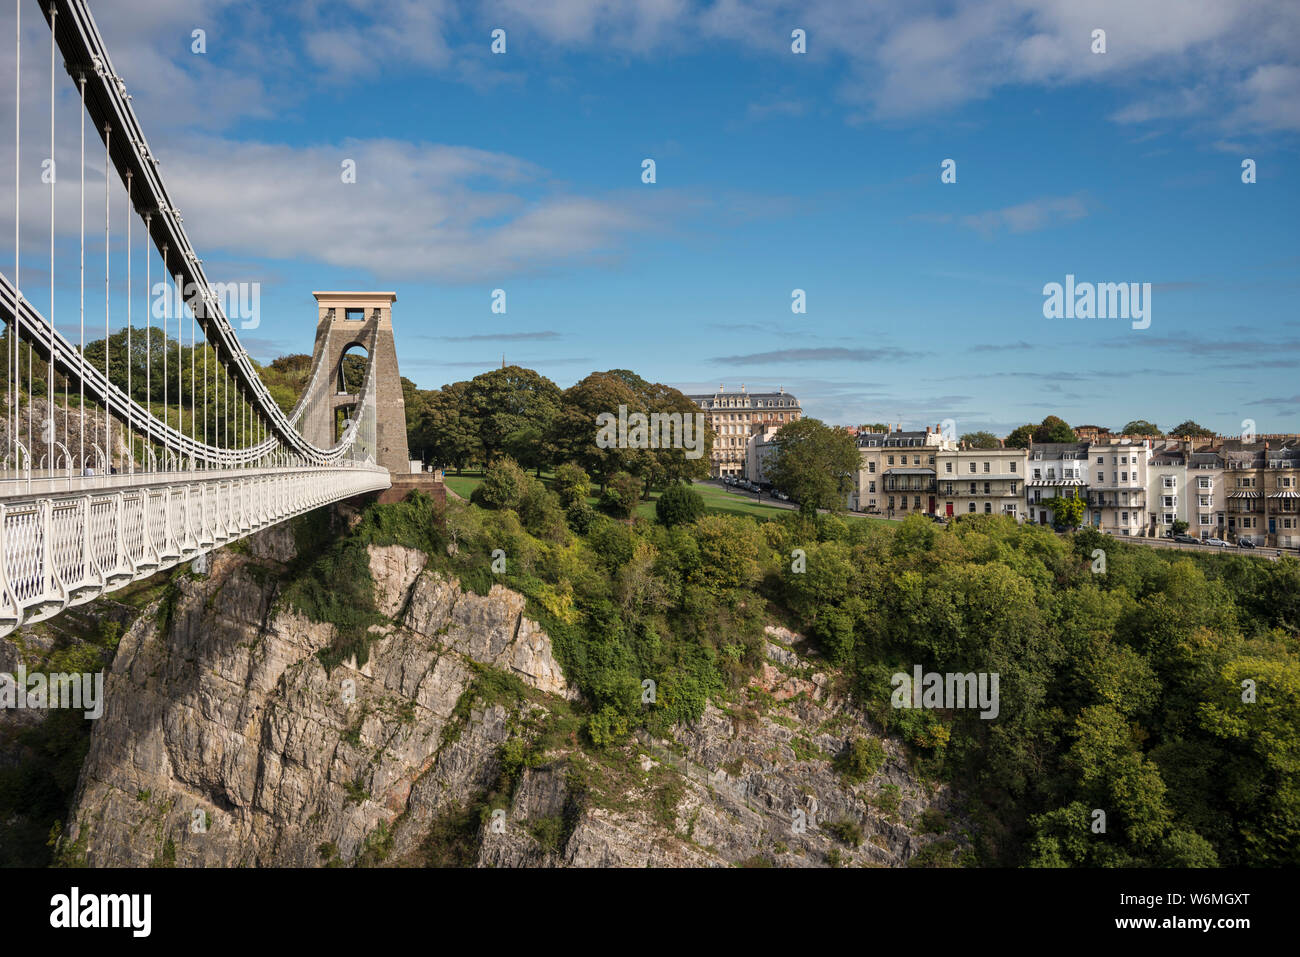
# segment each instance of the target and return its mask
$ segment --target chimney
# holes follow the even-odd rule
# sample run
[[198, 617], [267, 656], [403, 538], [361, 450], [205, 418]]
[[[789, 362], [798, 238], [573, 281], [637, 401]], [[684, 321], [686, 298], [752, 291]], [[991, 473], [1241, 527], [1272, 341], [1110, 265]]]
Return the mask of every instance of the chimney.
[[926, 434], [928, 437], [931, 433], [931, 429], [928, 425], [926, 428]]
[[901, 423], [898, 423], [895, 430], [900, 432], [902, 431], [901, 427]]
[[1003, 439], [999, 438], [999, 448], [1005, 448], [1005, 444]]

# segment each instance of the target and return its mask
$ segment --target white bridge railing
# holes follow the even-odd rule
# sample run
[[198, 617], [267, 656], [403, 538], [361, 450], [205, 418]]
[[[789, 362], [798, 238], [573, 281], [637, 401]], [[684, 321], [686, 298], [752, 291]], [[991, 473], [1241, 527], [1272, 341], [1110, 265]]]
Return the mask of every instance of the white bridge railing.
[[299, 514], [345, 498], [391, 487], [389, 472], [382, 467], [361, 465], [346, 467], [229, 470], [191, 473], [184, 479], [141, 484], [121, 490], [57, 492], [44, 497], [0, 499], [0, 636], [153, 574]]

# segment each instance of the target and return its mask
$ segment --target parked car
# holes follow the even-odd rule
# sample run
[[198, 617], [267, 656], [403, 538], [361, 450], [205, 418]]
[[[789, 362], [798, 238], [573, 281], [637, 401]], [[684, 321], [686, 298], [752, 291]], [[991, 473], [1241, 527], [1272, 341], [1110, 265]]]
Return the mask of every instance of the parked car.
[[1200, 540], [1193, 536], [1185, 534], [1177, 534], [1171, 536], [1174, 542], [1185, 544], [1199, 544]]
[[1203, 544], [1216, 547], [1230, 547], [1227, 542], [1217, 538], [1209, 538], [1204, 540]]
[[1238, 548], [1254, 549], [1257, 547], [1255, 543], [1248, 539], [1240, 539], [1237, 543]]

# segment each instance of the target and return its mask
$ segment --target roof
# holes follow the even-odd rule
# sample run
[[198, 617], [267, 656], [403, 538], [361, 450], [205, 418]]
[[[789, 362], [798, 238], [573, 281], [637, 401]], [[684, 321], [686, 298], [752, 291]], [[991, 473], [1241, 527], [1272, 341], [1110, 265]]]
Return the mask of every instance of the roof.
[[1028, 450], [1030, 459], [1034, 460], [1040, 452], [1043, 459], [1054, 458], [1059, 458], [1066, 453], [1079, 453], [1086, 457], [1089, 449], [1089, 442], [1049, 442], [1039, 443], [1035, 442]]
[[702, 403], [707, 400], [747, 399], [755, 401], [782, 400], [788, 400], [792, 402], [794, 407], [799, 407], [799, 402], [796, 396], [788, 392], [719, 392], [706, 394], [688, 394], [688, 398], [698, 403]]

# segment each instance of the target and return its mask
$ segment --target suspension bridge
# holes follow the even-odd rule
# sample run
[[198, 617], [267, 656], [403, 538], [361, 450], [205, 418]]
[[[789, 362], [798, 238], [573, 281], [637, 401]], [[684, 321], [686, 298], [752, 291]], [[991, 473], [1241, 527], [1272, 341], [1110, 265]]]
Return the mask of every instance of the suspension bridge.
[[[391, 323], [392, 293], [317, 293], [317, 333], [307, 385], [294, 408], [285, 412], [273, 398], [226, 314], [226, 298], [208, 281], [134, 112], [125, 82], [116, 72], [88, 6], [81, 0], [17, 0], [15, 33], [14, 256], [11, 275], [0, 272], [0, 314], [5, 324], [0, 477], [0, 636], [302, 513], [346, 498], [391, 488], [398, 473], [409, 473], [405, 418]], [[87, 213], [97, 220], [101, 198], [86, 197], [87, 125], [92, 133], [90, 161], [103, 160], [103, 349], [85, 339], [98, 328], [98, 263], [90, 280], [86, 261]], [[80, 163], [78, 257], [56, 256], [56, 181]], [[75, 162], [55, 151], [56, 83], [72, 81], [80, 119], [80, 152]], [[49, 148], [23, 144], [23, 112], [49, 105]], [[49, 104], [23, 102], [24, 63], [49, 72]], [[23, 44], [24, 7], [31, 25], [39, 12], [49, 29], [48, 50]], [[24, 175], [48, 185], [48, 206], [24, 209]], [[44, 230], [48, 212], [49, 254], [34, 261], [21, 229]], [[367, 353], [360, 385], [345, 374], [345, 354], [358, 345]], [[44, 308], [37, 309], [20, 281], [25, 272], [37, 274]], [[55, 274], [77, 278], [77, 298], [56, 295]], [[114, 246], [111, 227], [115, 202], [127, 225]], [[165, 294], [154, 296], [156, 275]]]

